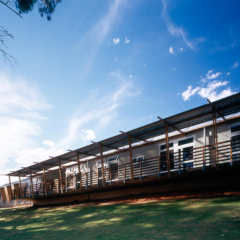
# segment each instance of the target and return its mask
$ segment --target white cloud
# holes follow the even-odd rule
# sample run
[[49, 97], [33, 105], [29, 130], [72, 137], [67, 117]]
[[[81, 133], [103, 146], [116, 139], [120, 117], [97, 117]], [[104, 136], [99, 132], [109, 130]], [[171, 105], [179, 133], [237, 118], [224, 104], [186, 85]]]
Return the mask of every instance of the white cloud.
[[208, 81], [206, 80], [211, 80], [215, 79], [222, 74], [221, 72], [213, 73], [214, 70], [210, 70], [206, 73], [206, 77], [201, 79], [201, 82], [205, 83]]
[[30, 164], [33, 164], [33, 162], [38, 162], [43, 161], [49, 159], [49, 156], [54, 156], [52, 157], [58, 156], [64, 153], [65, 152], [61, 149], [51, 149], [47, 150], [43, 148], [34, 148], [30, 149], [26, 149], [19, 152], [17, 157], [15, 158], [15, 162], [22, 165], [26, 166]]
[[42, 143], [45, 145], [53, 147], [55, 145], [53, 141], [47, 140], [46, 140]]
[[196, 46], [200, 43], [204, 41], [205, 41], [205, 39], [201, 37], [200, 38], [192, 39], [191, 40], [187, 38], [187, 34], [184, 30], [184, 29], [180, 27], [176, 27], [172, 22], [168, 14], [167, 10], [167, 6], [165, 0], [162, 0], [163, 6], [162, 16], [164, 20], [168, 30], [171, 35], [179, 37], [180, 35], [184, 41], [188, 46], [190, 49], [195, 50], [196, 50]]
[[130, 41], [126, 36], [125, 41], [125, 43], [129, 43]]
[[12, 81], [8, 75], [0, 72], [0, 113], [12, 113], [16, 111], [26, 111], [29, 113], [33, 112], [31, 111], [41, 110], [45, 110], [51, 108], [50, 104], [48, 104], [36, 86], [27, 84], [26, 82], [20, 79], [16, 81]]
[[146, 67], [146, 65], [148, 64], [144, 63], [144, 67]]
[[229, 76], [231, 73], [232, 72], [229, 72], [225, 75]]
[[220, 90], [218, 89], [230, 83], [227, 81], [220, 81], [216, 80], [209, 83], [208, 83], [207, 87], [197, 87], [193, 89], [192, 90], [192, 86], [188, 86], [188, 89], [182, 93], [182, 96], [184, 100], [185, 101], [190, 99], [190, 97], [196, 94], [203, 98], [207, 98], [212, 101], [215, 101], [222, 98], [235, 94], [236, 93], [232, 91], [230, 87], [227, 88], [223, 90]]
[[129, 75], [129, 78], [132, 78], [132, 75]]
[[82, 130], [83, 133], [87, 135], [84, 137], [88, 140], [92, 140], [96, 138], [95, 132], [92, 130], [88, 129], [86, 130]]
[[115, 37], [113, 40], [113, 44], [117, 44], [120, 43], [120, 39], [119, 38], [115, 39]]
[[203, 98], [207, 98], [212, 101], [216, 101], [217, 100], [231, 95], [235, 93], [233, 92], [232, 92], [231, 88], [228, 88], [223, 90], [218, 93], [217, 90], [217, 88], [224, 86], [225, 86], [230, 83], [227, 81], [215, 81], [208, 83], [208, 84], [206, 88], [201, 88], [201, 90], [197, 93]]
[[213, 70], [209, 70], [207, 74], [206, 75], [207, 79], [211, 80], [217, 78], [220, 74], [221, 76], [221, 72], [213, 73]]
[[[22, 79], [17, 79], [3, 73], [0, 73], [0, 145], [1, 152], [0, 159], [0, 173], [7, 173], [11, 170], [17, 169], [24, 165], [26, 160], [22, 161], [18, 159], [23, 151], [27, 152], [29, 150], [36, 148], [35, 138], [39, 136], [42, 132], [41, 123], [46, 117], [41, 115], [41, 112], [51, 108], [50, 104], [47, 101], [42, 95], [39, 89], [35, 86], [28, 83]], [[32, 158], [27, 160], [32, 162], [36, 159]], [[0, 182], [1, 185], [4, 182]]]
[[170, 47], [169, 49], [169, 53], [174, 54], [174, 52], [173, 47]]
[[[95, 132], [99, 132], [103, 131], [116, 116], [121, 105], [128, 103], [130, 98], [134, 98], [142, 93], [138, 89], [134, 84], [132, 80], [127, 80], [122, 76], [120, 71], [118, 72], [114, 72], [110, 75], [110, 79], [108, 83], [104, 85], [103, 89], [93, 90], [91, 97], [87, 100], [86, 100], [84, 105], [79, 105], [81, 106], [76, 114], [70, 119], [68, 127], [66, 136], [54, 145], [61, 149], [62, 147], [67, 148], [71, 144], [79, 139], [81, 140], [83, 144], [86, 144], [86, 136], [82, 129], [88, 129], [89, 124], [94, 125], [95, 127]], [[102, 91], [110, 93], [103, 95]], [[116, 81], [111, 81], [113, 77]]]
[[182, 93], [182, 96], [184, 100], [185, 101], [190, 99], [190, 97], [194, 95], [199, 91], [200, 87], [195, 87], [197, 88], [192, 89], [192, 86], [188, 86], [188, 89]]
[[231, 69], [234, 69], [238, 67], [239, 65], [238, 61], [237, 61], [232, 65]]
[[176, 68], [171, 68], [172, 71], [176, 71], [178, 69]]
[[182, 52], [183, 50], [183, 48], [180, 48], [179, 51]]
[[124, 6], [127, 2], [128, 1], [123, 0], [114, 0], [116, 1], [111, 1], [107, 13], [104, 13], [102, 18], [96, 23], [86, 35], [81, 38], [81, 40], [77, 46], [77, 49], [83, 53], [87, 52], [86, 51], [86, 45], [89, 46], [89, 49], [86, 61], [86, 63], [82, 68], [82, 74], [81, 74], [83, 79], [88, 74], [91, 69], [101, 45], [104, 43], [106, 38], [109, 34], [113, 27], [116, 23], [117, 19], [121, 16], [121, 9], [125, 9], [120, 7]]
[[115, 57], [114, 60], [114, 62], [118, 62], [118, 57]]

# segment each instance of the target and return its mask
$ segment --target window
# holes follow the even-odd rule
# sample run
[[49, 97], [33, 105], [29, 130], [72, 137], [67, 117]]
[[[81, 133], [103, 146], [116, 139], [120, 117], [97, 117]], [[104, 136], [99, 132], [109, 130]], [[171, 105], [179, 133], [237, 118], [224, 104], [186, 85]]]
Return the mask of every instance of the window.
[[[165, 150], [166, 148], [166, 144], [160, 146], [160, 150]], [[169, 148], [172, 148], [173, 146], [173, 142], [169, 143]]]
[[230, 127], [230, 131], [232, 143], [232, 147], [233, 161], [239, 161], [240, 159], [240, 125], [239, 123], [235, 125]]
[[186, 168], [193, 168], [193, 162], [188, 161], [193, 159], [193, 147], [185, 147], [187, 148], [183, 148], [183, 160], [184, 162], [183, 167]]
[[[175, 139], [169, 143], [170, 159], [170, 170], [173, 171], [179, 170], [178, 153], [179, 149], [181, 152], [181, 158], [183, 162], [183, 167], [186, 168], [194, 168], [193, 157], [194, 159], [193, 154], [194, 150], [193, 149], [195, 146], [195, 135], [193, 135], [186, 138]], [[166, 154], [166, 144], [161, 144], [160, 147], [161, 166], [160, 169], [162, 171], [167, 171]]]
[[240, 124], [232, 127], [231, 128], [231, 133], [234, 133], [240, 131]]
[[233, 136], [232, 139], [232, 150], [233, 152], [240, 151], [240, 135], [236, 135], [238, 136]]
[[186, 144], [193, 143], [193, 137], [189, 138], [178, 141], [178, 146], [181, 146]]
[[232, 139], [232, 149], [233, 157], [233, 161], [239, 161], [240, 159], [240, 135], [236, 135], [238, 136], [233, 136]]
[[144, 156], [142, 156], [138, 157], [134, 158], [133, 157], [132, 162], [135, 163], [139, 162], [140, 164], [140, 161], [144, 160]]
[[[163, 171], [167, 171], [167, 164], [166, 151], [162, 151], [160, 154], [161, 163], [162, 163], [160, 167], [160, 170]], [[174, 155], [174, 151], [172, 150], [170, 150], [170, 169], [173, 169], [174, 167], [174, 161], [173, 163]]]

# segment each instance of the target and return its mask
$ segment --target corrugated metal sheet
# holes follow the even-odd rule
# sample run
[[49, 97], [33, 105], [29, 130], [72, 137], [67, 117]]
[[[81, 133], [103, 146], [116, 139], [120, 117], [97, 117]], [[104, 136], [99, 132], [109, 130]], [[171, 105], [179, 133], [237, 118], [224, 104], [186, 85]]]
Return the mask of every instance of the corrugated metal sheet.
[[[172, 124], [179, 129], [183, 129], [189, 127], [206, 122], [212, 120], [212, 106], [209, 104], [208, 104], [186, 111], [164, 119], [164, 120], [158, 121], [141, 127], [127, 132], [127, 134], [121, 134], [102, 141], [98, 142], [99, 144], [110, 145], [117, 148], [128, 145], [128, 134], [140, 137], [144, 139], [149, 139], [154, 137], [165, 133], [165, 125], [164, 121], [166, 121]], [[57, 157], [28, 167], [9, 174], [11, 176], [17, 176], [21, 173], [21, 176], [27, 175], [26, 172], [32, 171], [33, 174], [43, 168], [44, 164], [46, 169], [54, 167], [48, 164], [58, 165], [58, 160], [61, 159], [61, 163], [64, 164], [70, 162], [63, 159], [76, 160], [77, 156], [76, 152], [82, 153], [86, 153], [90, 155], [80, 154], [80, 159], [82, 159], [92, 155], [100, 154], [100, 149], [98, 144], [93, 144], [80, 148]], [[228, 97], [214, 102], [213, 103], [221, 113], [224, 116], [240, 112], [240, 93], [236, 94]], [[139, 142], [139, 139], [132, 137], [132, 143]], [[103, 146], [103, 152], [111, 150], [110, 148]], [[169, 127], [169, 133], [176, 130], [170, 127]], [[218, 113], [216, 117], [221, 117]]]

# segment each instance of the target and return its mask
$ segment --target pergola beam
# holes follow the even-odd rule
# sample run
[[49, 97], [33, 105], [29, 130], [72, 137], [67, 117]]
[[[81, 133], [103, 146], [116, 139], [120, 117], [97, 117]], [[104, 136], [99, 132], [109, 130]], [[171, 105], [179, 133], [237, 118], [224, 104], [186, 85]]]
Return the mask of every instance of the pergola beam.
[[89, 152], [83, 152], [75, 150], [69, 150], [69, 149], [66, 151], [78, 153], [84, 155], [90, 156], [99, 157], [97, 155], [88, 153]]
[[226, 123], [227, 121], [227, 120], [218, 109], [208, 98], [207, 100], [208, 102], [215, 110], [222, 118]]
[[110, 145], [105, 144], [97, 142], [91, 141], [93, 144], [98, 144], [99, 146], [103, 145], [101, 146], [105, 147], [115, 150], [119, 151], [123, 151], [123, 150], [116, 147], [114, 147]]
[[151, 144], [151, 141], [149, 141], [140, 137], [139, 136], [128, 133], [122, 131], [118, 131], [121, 133], [132, 137], [133, 138], [137, 139], [141, 141], [144, 141], [146, 143]]
[[164, 122], [165, 124], [167, 122], [170, 127], [171, 127], [182, 134], [185, 134], [183, 131], [176, 127], [172, 124], [170, 123], [158, 116], [158, 118], [159, 120]]

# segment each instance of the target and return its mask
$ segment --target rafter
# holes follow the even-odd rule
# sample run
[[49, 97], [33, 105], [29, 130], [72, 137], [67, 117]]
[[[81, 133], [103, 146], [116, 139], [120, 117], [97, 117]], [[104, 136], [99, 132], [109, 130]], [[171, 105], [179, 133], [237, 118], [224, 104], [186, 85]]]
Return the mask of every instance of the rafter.
[[116, 147], [114, 147], [110, 145], [105, 144], [97, 142], [91, 141], [93, 144], [98, 144], [100, 146], [106, 147], [111, 149], [119, 151], [123, 151], [123, 150]]
[[128, 133], [122, 131], [118, 131], [121, 133], [129, 136], [129, 135], [133, 138], [137, 139], [141, 141], [144, 141], [146, 143], [151, 144], [151, 141], [149, 141], [140, 137], [139, 136]]
[[227, 120], [218, 109], [208, 98], [207, 100], [208, 102], [216, 111], [222, 118], [226, 123], [227, 121]]
[[97, 155], [88, 153], [87, 152], [83, 152], [75, 150], [68, 150], [66, 151], [73, 152], [85, 155], [90, 156], [99, 157]]
[[167, 122], [169, 126], [176, 130], [177, 132], [178, 130], [181, 134], [185, 134], [183, 131], [176, 127], [172, 124], [170, 123], [158, 116], [158, 118], [159, 120], [164, 122], [165, 124]]

